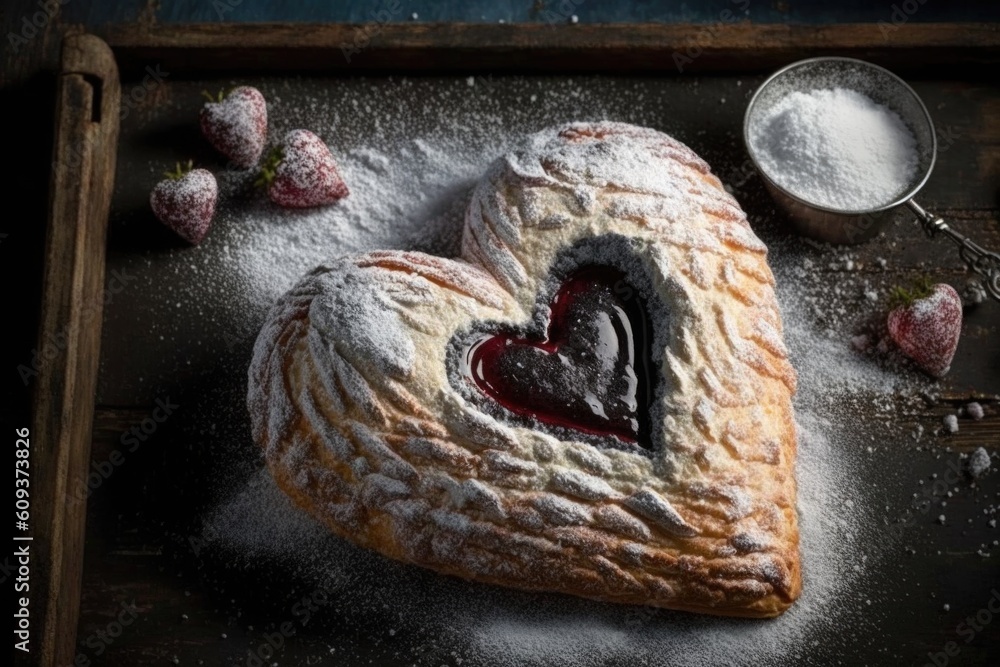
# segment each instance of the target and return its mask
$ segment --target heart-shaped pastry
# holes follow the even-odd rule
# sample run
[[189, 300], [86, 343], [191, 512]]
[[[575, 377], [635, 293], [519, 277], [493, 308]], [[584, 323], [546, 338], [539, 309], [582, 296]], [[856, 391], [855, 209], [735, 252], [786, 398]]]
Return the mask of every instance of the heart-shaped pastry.
[[695, 152], [661, 132], [619, 123], [574, 124], [544, 131], [493, 164], [475, 190], [466, 215], [461, 258], [446, 259], [413, 252], [387, 251], [344, 257], [316, 269], [275, 305], [256, 344], [248, 385], [253, 432], [278, 483], [299, 504], [341, 536], [394, 558], [474, 580], [515, 587], [724, 615], [776, 616], [796, 599], [801, 588], [794, 482], [795, 431], [791, 403], [796, 378], [787, 358], [765, 247], [751, 231], [742, 210]]

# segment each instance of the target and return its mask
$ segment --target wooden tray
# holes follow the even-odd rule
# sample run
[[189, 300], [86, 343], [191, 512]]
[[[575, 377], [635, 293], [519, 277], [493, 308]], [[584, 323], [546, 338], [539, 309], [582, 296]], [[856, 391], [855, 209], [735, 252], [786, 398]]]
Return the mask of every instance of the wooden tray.
[[[116, 508], [103, 500], [89, 504], [88, 562], [84, 568], [84, 504], [72, 501], [70, 490], [85, 482], [91, 449], [104, 460], [117, 444], [120, 434], [148, 414], [152, 402], [145, 398], [94, 405], [101, 332], [107, 220], [117, 156], [124, 156], [115, 198], [121, 207], [142, 208], [147, 192], [118, 143], [119, 104], [123, 85], [139, 83], [153, 65], [170, 74], [156, 99], [169, 100], [171, 90], [235, 76], [314, 75], [572, 73], [699, 75], [710, 92], [714, 80], [740, 71], [751, 80], [786, 62], [814, 55], [845, 55], [864, 58], [926, 79], [920, 90], [930, 105], [958, 97], [975, 107], [974, 119], [947, 116], [939, 125], [958, 136], [942, 159], [924, 197], [959, 228], [992, 247], [1000, 246], [995, 186], [1000, 168], [1000, 97], [985, 83], [1000, 61], [1000, 31], [996, 25], [913, 24], [894, 31], [876, 25], [808, 26], [759, 26], [721, 22], [711, 26], [643, 25], [588, 26], [518, 25], [206, 25], [107, 29], [107, 45], [94, 36], [78, 35], [66, 38], [62, 66], [40, 343], [65, 333], [66, 344], [40, 368], [34, 414], [36, 551], [41, 565], [35, 576], [47, 586], [35, 609], [35, 665], [72, 665], [82, 647], [75, 639], [79, 616], [82, 637], [89, 637], [119, 612], [117, 597], [141, 594], [146, 603], [140, 629], [96, 655], [85, 653], [92, 664], [162, 664], [177, 655], [182, 664], [223, 664], [243, 654], [257, 640], [244, 630], [226, 643], [217, 640], [233, 627], [234, 610], [216, 612], [220, 596], [191, 595], [163, 570], [174, 565], [158, 546], [121, 538], [116, 527]], [[974, 397], [992, 407], [992, 418], [964, 427], [948, 444], [959, 450], [981, 444], [1000, 445], [1000, 346], [1000, 309], [986, 306], [973, 313], [967, 336], [981, 354], [958, 358], [944, 403], [899, 417], [932, 429], [946, 411]], [[916, 231], [904, 230], [893, 256], [900, 269], [890, 277], [899, 279], [919, 273], [921, 263], [940, 264], [952, 279], [960, 274], [949, 247], [919, 243]], [[917, 660], [955, 637], [945, 618], [911, 632], [900, 619], [889, 642], [908, 642], [905, 652], [894, 645], [891, 654]], [[975, 548], [998, 535], [970, 528], [944, 563], [913, 562], [922, 575], [937, 567], [959, 568], [981, 575], [986, 570]], [[951, 604], [959, 608], [988, 600], [971, 576], [955, 583]], [[966, 660], [985, 660], [1000, 634], [991, 630], [962, 652]], [[447, 655], [410, 653], [384, 664], [422, 664], [431, 657], [449, 662]], [[927, 456], [913, 463], [913, 479], [934, 473], [941, 464]], [[115, 325], [102, 358], [115, 375]], [[138, 473], [114, 497], [138, 491], [144, 483]], [[379, 643], [368, 637], [357, 637], [363, 653]], [[307, 653], [285, 648], [293, 664]], [[871, 661], [885, 655], [874, 650], [860, 653]], [[117, 252], [132, 252], [127, 234]], [[81, 618], [81, 579], [86, 581]]]

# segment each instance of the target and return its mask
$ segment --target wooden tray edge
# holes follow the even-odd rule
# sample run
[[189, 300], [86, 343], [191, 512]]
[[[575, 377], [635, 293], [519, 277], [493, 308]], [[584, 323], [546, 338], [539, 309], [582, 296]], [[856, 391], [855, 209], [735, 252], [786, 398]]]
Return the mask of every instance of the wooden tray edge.
[[120, 84], [114, 56], [107, 44], [93, 35], [75, 34], [64, 38], [58, 83], [55, 133], [38, 346], [40, 363], [33, 403], [32, 455], [34, 540], [31, 544], [35, 581], [42, 582], [33, 592], [32, 613], [40, 627], [33, 628], [32, 664], [51, 667], [73, 664], [79, 611], [86, 513], [86, 502], [75, 492], [86, 488], [103, 313], [106, 233], [115, 169], [119, 123]]
[[979, 69], [1000, 62], [1000, 23], [879, 23], [823, 25], [758, 24], [721, 19], [715, 24], [608, 24], [604, 25], [391, 23], [341, 24], [262, 23], [258, 24], [174, 24], [143, 26], [110, 26], [105, 34], [123, 70], [138, 70], [154, 61], [168, 71], [205, 72], [228, 70], [385, 71], [404, 73], [469, 71], [663, 73], [722, 70], [737, 71], [762, 70], [815, 55], [855, 56], [902, 69], [965, 66]]

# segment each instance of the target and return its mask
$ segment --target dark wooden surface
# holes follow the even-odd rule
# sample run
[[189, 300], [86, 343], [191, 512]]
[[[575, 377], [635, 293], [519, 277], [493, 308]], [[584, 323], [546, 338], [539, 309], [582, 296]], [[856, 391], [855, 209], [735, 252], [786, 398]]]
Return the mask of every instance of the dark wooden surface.
[[[93, 461], [106, 461], [126, 430], [148, 417], [157, 392], [179, 390], [181, 400], [215, 403], [159, 432], [88, 500], [88, 537], [78, 650], [96, 665], [163, 664], [246, 664], [247, 650], [259, 645], [277, 609], [285, 609], [303, 584], [268, 563], [233, 569], [225, 552], [192, 553], [190, 538], [201, 534], [200, 513], [213, 500], [206, 491], [224, 456], [205, 452], [216, 440], [208, 431], [212, 412], [240, 410], [243, 379], [226, 369], [248, 349], [225, 342], [224, 323], [205, 337], [208, 353], [226, 362], [196, 378], [155, 363], [156, 351], [134, 354], [126, 331], [144, 331], [157, 322], [133, 317], [122, 299], [109, 308], [102, 383], [106, 388], [94, 420]], [[986, 602], [990, 587], [1000, 585], [995, 559], [982, 558], [975, 551], [998, 537], [980, 522], [966, 530], [936, 530], [931, 516], [921, 518], [911, 542], [917, 553], [901, 550], [895, 564], [873, 574], [880, 589], [872, 620], [844, 630], [858, 641], [824, 636], [810, 662], [817, 664], [919, 664], [954, 637], [954, 618], [941, 615], [941, 598], [927, 593], [944, 589], [953, 609], [974, 612]], [[924, 193], [923, 201], [992, 248], [1000, 246], [996, 184], [1000, 181], [1000, 98], [995, 87], [975, 77], [976, 68], [949, 69], [948, 62], [996, 63], [996, 28], [969, 30], [968, 49], [956, 43], [955, 34], [928, 54], [938, 65], [932, 78], [919, 78], [917, 65], [908, 67], [939, 126], [955, 136]], [[916, 444], [901, 436], [883, 464], [906, 475], [868, 470], [864, 482], [879, 485], [893, 515], [905, 512], [917, 481], [941, 471], [941, 457], [982, 444], [996, 448], [1000, 439], [1000, 316], [996, 307], [985, 306], [968, 312], [965, 337], [942, 404], [930, 407], [901, 396], [896, 420], [934, 428], [947, 408], [977, 397], [991, 410], [989, 418], [949, 438]], [[346, 610], [336, 610], [285, 648], [279, 664], [306, 664], [307, 658], [330, 664], [455, 664], [448, 652], [426, 647], [428, 637], [404, 633], [387, 645]], [[862, 248], [858, 253], [867, 267], [876, 254], [890, 260], [891, 271], [862, 270], [878, 286], [904, 280], [930, 268], [957, 285], [965, 278], [949, 247], [925, 243], [913, 226], [899, 227], [895, 244]], [[732, 150], [740, 112], [737, 105], [699, 104], [690, 111], [690, 122], [713, 129], [707, 137], [682, 136], [709, 160], [725, 180], [736, 180], [746, 156]], [[148, 214], [132, 204], [146, 197], [149, 177], [140, 172], [167, 147], [134, 141], [122, 151], [112, 223], [126, 223]], [[169, 58], [190, 69], [196, 63], [161, 39], [184, 32], [143, 26], [131, 30], [106, 29], [133, 71]], [[853, 44], [851, 53], [899, 64], [919, 62], [913, 31], [891, 37], [906, 47]], [[998, 651], [998, 626], [991, 625], [951, 664], [991, 664]], [[979, 516], [984, 503], [997, 503], [997, 475], [992, 476], [976, 496], [955, 501], [949, 512], [957, 520]], [[137, 621], [97, 655], [93, 639], [132, 601], [138, 610]], [[163, 97], [182, 96], [221, 83], [189, 69], [164, 87]], [[771, 206], [754, 178], [737, 195], [754, 218], [769, 220]], [[705, 100], [736, 94], [735, 77], [723, 74], [698, 78]], [[765, 43], [765, 61], [815, 52], [808, 40]], [[237, 67], [272, 65], [235, 44], [212, 55]], [[112, 265], [143, 255], [132, 236], [117, 245], [113, 235], [110, 249]], [[142, 121], [181, 124], [186, 112], [175, 109], [145, 113]], [[313, 95], [330, 84], [319, 79], [301, 82], [298, 95]], [[160, 374], [144, 386], [137, 382], [136, 363]], [[783, 234], [779, 222], [759, 230], [770, 241]], [[247, 584], [248, 577], [276, 580], [265, 591]], [[6, 74], [31, 71], [30, 59], [21, 59]], [[741, 76], [748, 88], [766, 72], [762, 69]], [[306, 42], [308, 47], [336, 54], [334, 46]], [[40, 122], [23, 109], [9, 110], [31, 123]], [[249, 435], [236, 417], [230, 433]], [[39, 52], [48, 48], [45, 37], [31, 43]], [[531, 69], [533, 60], [525, 58], [512, 69]], [[494, 31], [513, 49], [519, 40]], [[151, 36], [155, 49], [140, 45], [142, 35]], [[36, 89], [30, 81], [15, 89], [20, 93]], [[331, 642], [340, 649], [339, 657], [328, 657]], [[126, 124], [122, 142], [139, 126]], [[478, 66], [502, 62], [493, 55]], [[721, 51], [722, 60], [705, 62], [737, 62]], [[424, 64], [441, 64], [440, 53]], [[568, 63], [568, 50], [555, 54]], [[792, 34], [780, 27], [768, 34]], [[392, 67], [389, 59], [372, 68]], [[672, 74], [663, 85], [676, 85]]]
[[[168, 81], [158, 99], [171, 101], [161, 109], [153, 105], [124, 122], [108, 267], [144, 271], [150, 282], [129, 290], [111, 304], [106, 320], [102, 371], [99, 407], [95, 418], [94, 461], [107, 461], [127, 430], [148, 416], [156, 398], [168, 395], [188, 410], [156, 433], [91, 495], [79, 652], [102, 665], [159, 664], [176, 658], [183, 664], [246, 664], [248, 650], [257, 648], [295, 597], [309, 592], [308, 584], [281, 562], [246, 563], [219, 545], [197, 551], [191, 541], [204, 539], [203, 513], [218, 500], [219, 476], [248, 477], [258, 463], [234, 450], [251, 445], [242, 411], [245, 364], [252, 339], [231, 341], [236, 320], [219, 312], [240, 309], [238, 293], [205, 289], [197, 306], [216, 313], [213, 323], [167, 309], [174, 296], [157, 288], [178, 279], [170, 260], [173, 250], [161, 234], [136, 232], [150, 219], [144, 205], [152, 163], [200, 149], [197, 134], [183, 132], [202, 88], [212, 89], [228, 79], [180, 78]], [[994, 558], [975, 553], [999, 536], [979, 515], [997, 499], [997, 474], [952, 501], [947, 513], [957, 528], [935, 526], [934, 516], [920, 516], [910, 535], [870, 572], [851, 600], [860, 606], [868, 596], [874, 606], [835, 633], [817, 637], [807, 664], [918, 664], [955, 637], [955, 618], [940, 611], [945, 600], [957, 611], [976, 612], [1000, 583]], [[857, 485], [887, 506], [886, 517], [904, 516], [920, 486], [960, 452], [1000, 442], [1000, 309], [991, 304], [967, 311], [965, 334], [941, 403], [928, 407], [915, 395], [901, 395], [890, 414], [855, 415], [832, 408], [831, 418], [863, 422], [886, 444], [875, 464], [858, 472]], [[997, 89], [971, 75], [910, 80], [951, 139], [921, 200], [988, 246], [1000, 247], [996, 183], [1000, 181], [1000, 136]], [[738, 182], [746, 156], [736, 141], [745, 98], [767, 71], [750, 74], [699, 76], [696, 96], [691, 78], [580, 78], [580, 84], [609, 102], [602, 110], [613, 118], [658, 123], [630, 97], [633, 85], [670, 101], [671, 131], [700, 151], [726, 182]], [[385, 639], [385, 619], [366, 616], [349, 603], [369, 590], [391, 594], [391, 584], [369, 584], [341, 592], [345, 607], [328, 610], [314, 629], [300, 633], [279, 652], [278, 664], [459, 664], [448, 643], [441, 648], [420, 628]], [[928, 271], [960, 287], [966, 277], [951, 248], [925, 241], [914, 224], [900, 224], [890, 237], [855, 250], [862, 268], [847, 275], [826, 267], [830, 282], [867, 279], [882, 288]], [[319, 77], [281, 82], [286, 105], [333, 95], [375, 101], [395, 85], [388, 78]], [[777, 250], [814, 254], [824, 268], [832, 253], [792, 242], [757, 179], [750, 177], [736, 191], [760, 233]], [[931, 434], [946, 412], [974, 398], [986, 404], [989, 418], [976, 424], [964, 420], [959, 434], [913, 441], [908, 434], [919, 423]], [[127, 600], [141, 608], [138, 620], [97, 658], [91, 644]], [[993, 625], [962, 650], [961, 665], [990, 664], [1000, 645], [1000, 634]], [[504, 108], [508, 86], [546, 88], [548, 78], [510, 79], [496, 76], [489, 103]], [[398, 575], [431, 587], [444, 585], [425, 573], [385, 563], [375, 573], [391, 582]], [[437, 87], [455, 85], [447, 76], [421, 80], [414, 104]], [[499, 604], [528, 604], [521, 598], [469, 586], [467, 596], [496, 595]], [[667, 615], [654, 618], [660, 633], [679, 620]], [[244, 79], [268, 89], [281, 77]], [[183, 347], [184, 336], [197, 336], [198, 347]], [[875, 268], [875, 256], [886, 258], [888, 269]], [[174, 334], [159, 342], [164, 327]]]

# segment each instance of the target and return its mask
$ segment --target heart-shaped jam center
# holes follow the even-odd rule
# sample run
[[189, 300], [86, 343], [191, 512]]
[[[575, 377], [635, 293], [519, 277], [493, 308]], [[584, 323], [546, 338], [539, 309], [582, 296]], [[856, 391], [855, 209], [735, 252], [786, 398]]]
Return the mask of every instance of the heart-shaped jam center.
[[466, 355], [466, 367], [475, 384], [487, 395], [511, 412], [540, 422], [597, 436], [614, 436], [628, 443], [649, 447], [649, 405], [653, 395], [651, 357], [652, 328], [646, 305], [621, 272], [607, 267], [586, 267], [569, 276], [551, 302], [548, 330], [543, 340], [504, 334], [483, 336], [474, 341]]

